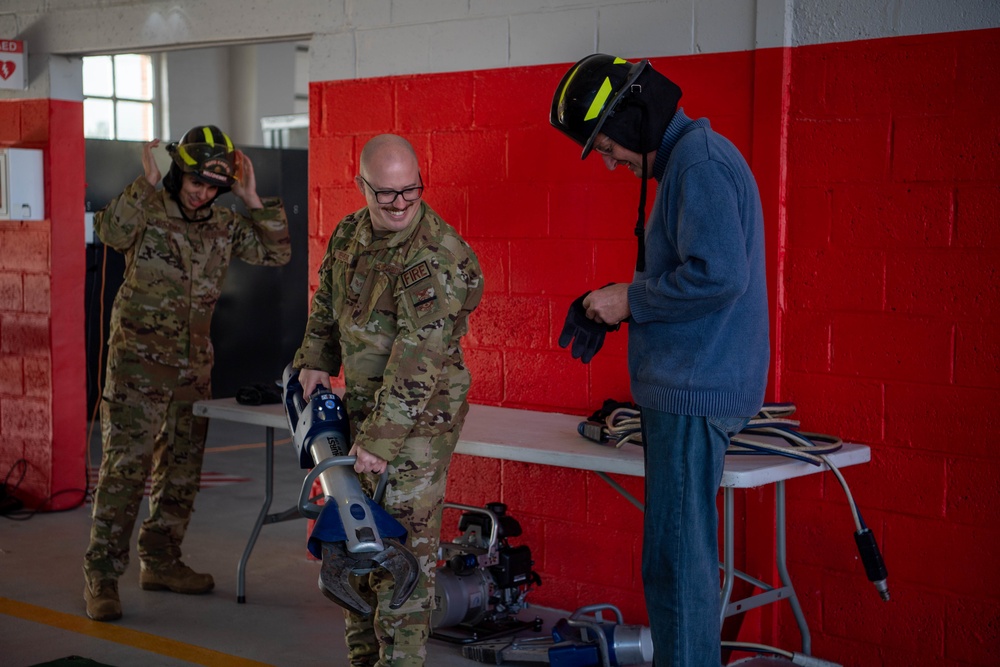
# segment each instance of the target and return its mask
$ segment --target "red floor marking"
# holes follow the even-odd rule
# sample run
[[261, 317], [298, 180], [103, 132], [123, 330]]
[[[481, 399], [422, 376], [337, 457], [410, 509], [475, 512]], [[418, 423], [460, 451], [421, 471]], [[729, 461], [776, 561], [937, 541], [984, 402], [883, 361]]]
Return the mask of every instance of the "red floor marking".
[[[251, 481], [250, 478], [230, 475], [223, 473], [207, 471], [202, 471], [200, 489], [218, 487]], [[96, 486], [99, 470], [96, 468], [88, 468], [88, 481], [89, 487], [92, 491]], [[144, 493], [145, 497], [149, 495], [151, 480], [147, 479]], [[88, 494], [87, 503], [91, 501], [92, 493]]]

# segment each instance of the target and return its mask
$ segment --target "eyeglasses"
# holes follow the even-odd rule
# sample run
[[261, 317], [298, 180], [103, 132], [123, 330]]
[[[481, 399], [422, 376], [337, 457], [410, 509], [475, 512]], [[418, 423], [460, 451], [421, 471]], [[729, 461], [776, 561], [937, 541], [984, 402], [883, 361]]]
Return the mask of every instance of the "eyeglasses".
[[397, 196], [401, 196], [405, 201], [410, 202], [418, 200], [422, 195], [424, 188], [421, 178], [421, 185], [400, 190], [390, 190], [392, 189], [379, 190], [375, 189], [364, 177], [359, 175], [362, 181], [370, 188], [379, 204], [391, 204], [396, 200]]

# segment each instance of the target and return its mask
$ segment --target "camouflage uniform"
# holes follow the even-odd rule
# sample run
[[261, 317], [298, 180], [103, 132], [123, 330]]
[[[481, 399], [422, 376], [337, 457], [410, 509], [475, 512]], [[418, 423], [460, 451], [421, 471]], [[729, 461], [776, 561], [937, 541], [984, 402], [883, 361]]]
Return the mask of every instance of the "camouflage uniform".
[[262, 199], [265, 208], [251, 211], [249, 218], [222, 207], [212, 207], [210, 218], [189, 222], [183, 219], [178, 203], [165, 191], [155, 189], [141, 176], [95, 217], [95, 230], [105, 244], [125, 254], [125, 277], [114, 302], [109, 333], [107, 371], [101, 406], [103, 456], [93, 507], [93, 524], [83, 570], [112, 579], [122, 575], [129, 561], [129, 544], [147, 476], [151, 474], [150, 515], [139, 528], [138, 551], [143, 564], [153, 569], [177, 561], [199, 484], [208, 421], [192, 416], [192, 402], [210, 397], [210, 375], [214, 356], [209, 325], [232, 256], [256, 265], [279, 266], [290, 261], [291, 249], [284, 209], [279, 199]]
[[468, 329], [467, 317], [479, 303], [483, 289], [481, 270], [474, 252], [451, 226], [422, 202], [414, 220], [405, 230], [376, 236], [367, 207], [343, 219], [335, 229], [320, 269], [320, 285], [314, 296], [304, 341], [295, 358], [294, 367], [322, 370], [335, 375], [343, 365], [346, 388], [345, 401], [351, 422], [353, 443], [388, 461], [389, 483], [383, 505], [408, 531], [407, 543], [421, 564], [422, 575], [410, 599], [398, 610], [388, 609], [393, 580], [379, 569], [359, 583], [358, 590], [367, 595], [376, 611], [370, 619], [347, 613], [347, 642], [352, 666], [422, 667], [433, 602], [433, 579], [447, 471], [468, 407], [466, 400], [471, 380], [459, 342]]

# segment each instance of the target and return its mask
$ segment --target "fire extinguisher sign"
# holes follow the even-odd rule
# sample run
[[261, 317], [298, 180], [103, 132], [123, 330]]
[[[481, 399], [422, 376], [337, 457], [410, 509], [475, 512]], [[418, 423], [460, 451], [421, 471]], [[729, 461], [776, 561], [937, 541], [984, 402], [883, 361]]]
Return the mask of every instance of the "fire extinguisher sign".
[[0, 39], [0, 89], [25, 89], [25, 77], [27, 68], [25, 42], [17, 40], [6, 40]]

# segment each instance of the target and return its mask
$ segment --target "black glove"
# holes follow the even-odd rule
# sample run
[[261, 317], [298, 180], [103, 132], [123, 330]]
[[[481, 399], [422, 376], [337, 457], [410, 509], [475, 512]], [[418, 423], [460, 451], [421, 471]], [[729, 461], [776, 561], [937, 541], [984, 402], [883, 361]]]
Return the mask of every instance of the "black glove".
[[238, 403], [244, 405], [259, 405], [281, 403], [281, 393], [277, 386], [260, 383], [244, 386], [237, 390], [235, 398]]
[[566, 348], [572, 342], [571, 354], [573, 358], [580, 359], [584, 363], [588, 363], [602, 347], [606, 332], [618, 330], [620, 324], [610, 325], [597, 322], [587, 317], [583, 302], [585, 298], [590, 292], [588, 291], [573, 301], [569, 308], [558, 343], [560, 347]]

